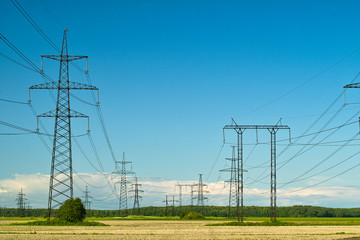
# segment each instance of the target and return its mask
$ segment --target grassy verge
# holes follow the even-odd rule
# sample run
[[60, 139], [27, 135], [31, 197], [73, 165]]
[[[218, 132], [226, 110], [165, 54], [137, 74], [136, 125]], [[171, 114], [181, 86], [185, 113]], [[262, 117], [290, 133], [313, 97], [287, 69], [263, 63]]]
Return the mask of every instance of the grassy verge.
[[186, 219], [182, 219], [181, 220], [179, 216], [171, 217], [167, 217], [147, 216], [143, 216], [129, 215], [131, 216], [121, 217], [94, 217], [86, 218], [86, 220], [97, 221], [117, 220], [122, 220], [126, 221], [131, 220], [141, 220], [160, 221], [208, 221], [233, 221], [236, 219], [234, 218], [232, 219], [224, 217], [205, 217], [205, 219], [192, 219], [190, 220]]
[[231, 222], [212, 224], [208, 224], [205, 226], [299, 226], [298, 224], [289, 222], [282, 222], [278, 221], [274, 222], [264, 221], [266, 222], [242, 222], [244, 223], [238, 222]]
[[360, 226], [360, 218], [278, 218], [278, 221], [274, 222], [275, 223], [271, 222], [267, 219], [261, 218], [246, 218], [243, 223], [239, 222], [235, 222], [233, 221], [213, 224], [209, 224], [206, 226]]
[[10, 225], [14, 225], [31, 226], [110, 226], [108, 225], [103, 223], [90, 221], [76, 222], [68, 222], [55, 219], [48, 221], [39, 221], [23, 222], [19, 222], [10, 224]]

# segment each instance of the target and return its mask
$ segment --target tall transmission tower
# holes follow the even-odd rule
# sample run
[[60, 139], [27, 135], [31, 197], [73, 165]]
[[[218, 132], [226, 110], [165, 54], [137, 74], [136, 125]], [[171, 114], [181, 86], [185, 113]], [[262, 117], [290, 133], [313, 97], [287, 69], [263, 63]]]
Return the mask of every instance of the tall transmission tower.
[[16, 199], [18, 208], [18, 216], [21, 217], [25, 217], [25, 207], [26, 205], [25, 200], [28, 200], [25, 197], [26, 194], [24, 194], [22, 188], [21, 190], [18, 194]]
[[223, 169], [219, 171], [224, 172], [230, 172], [230, 179], [225, 182], [229, 182], [229, 194], [228, 213], [228, 217], [232, 216], [231, 212], [231, 208], [234, 207], [238, 206], [239, 193], [238, 190], [237, 183], [238, 185], [237, 172], [238, 172], [237, 165], [236, 148], [236, 146], [232, 146], [232, 157], [230, 158], [226, 158], [226, 160], [231, 161], [231, 167], [229, 168]]
[[133, 209], [133, 214], [135, 214], [139, 215], [140, 211], [140, 208], [139, 199], [143, 197], [139, 195], [139, 192], [143, 192], [143, 190], [140, 190], [139, 187], [141, 187], [141, 184], [138, 183], [138, 179], [139, 178], [135, 177], [135, 183], [132, 184], [132, 186], [134, 189], [129, 191], [129, 192], [133, 192], [135, 194], [132, 197], [134, 198]]
[[165, 202], [165, 207], [166, 205], [165, 210], [165, 216], [168, 216], [168, 210], [169, 202], [168, 195], [166, 195], [166, 199], [163, 201], [161, 202]]
[[350, 88], [360, 88], [360, 82], [356, 82], [358, 83], [354, 83], [348, 84], [344, 86], [343, 85], [344, 93], [344, 102], [345, 106], [346, 104], [345, 89]]
[[202, 176], [204, 174], [199, 174], [199, 181], [197, 185], [197, 190], [194, 192], [197, 192], [197, 205], [203, 207], [204, 205], [204, 200], [207, 200], [208, 198], [204, 196], [204, 193], [209, 193], [208, 191], [204, 190], [204, 187], [207, 186], [207, 185], [203, 183]]
[[87, 116], [71, 109], [70, 102], [70, 90], [99, 90], [94, 86], [69, 81], [69, 63], [76, 60], [83, 59], [87, 60], [87, 56], [68, 55], [67, 34], [67, 29], [64, 29], [61, 55], [43, 55], [42, 58], [47, 58], [61, 62], [60, 63], [59, 77], [58, 82], [52, 82], [31, 86], [29, 90], [36, 89], [50, 89], [57, 90], [57, 95], [56, 110], [53, 110], [40, 115], [37, 117], [55, 117], [55, 121], [53, 145], [51, 166], [50, 181], [48, 204], [48, 219], [50, 219], [51, 211], [52, 208], [56, 208], [63, 204], [68, 199], [73, 198], [73, 180], [72, 157], [71, 132], [71, 118], [89, 118]]
[[82, 193], [86, 194], [84, 196], [84, 202], [85, 208], [86, 210], [90, 210], [91, 208], [90, 209], [91, 203], [92, 202], [88, 200], [93, 197], [89, 195], [90, 192], [88, 190], [88, 186], [86, 186], [86, 190]]
[[168, 201], [171, 203], [172, 203], [172, 216], [175, 216], [175, 202], [180, 202], [177, 200], [175, 200], [175, 195], [173, 195], [172, 198], [173, 199]]
[[[222, 130], [230, 129], [235, 130], [237, 134], [237, 144], [238, 152], [237, 173], [238, 179], [237, 177], [238, 185], [237, 183], [238, 191], [240, 194], [240, 200], [241, 201], [237, 200], [237, 209], [238, 221], [244, 222], [243, 221], [243, 175], [244, 171], [243, 166], [243, 134], [246, 129], [252, 129], [257, 131], [259, 130], [268, 130], [271, 136], [271, 153], [270, 151], [271, 159], [271, 176], [270, 183], [271, 187], [270, 194], [270, 218], [271, 222], [276, 222], [276, 134], [278, 130], [284, 129], [289, 131], [289, 141], [291, 141], [290, 128], [286, 125], [250, 125], [237, 125], [233, 118], [231, 125], [226, 125]], [[239, 202], [241, 203], [240, 214], [239, 213]], [[224, 136], [224, 142], [225, 140], [225, 134]], [[282, 120], [280, 119], [278, 123]]]
[[190, 193], [191, 195], [191, 205], [193, 205], [193, 187], [197, 185], [195, 184], [180, 184], [178, 183], [174, 186], [179, 188], [179, 207], [181, 208], [183, 204], [182, 203], [182, 188], [185, 187], [190, 187], [191, 189]]
[[128, 208], [127, 199], [128, 201], [127, 192], [128, 192], [127, 187], [128, 182], [127, 177], [127, 176], [131, 174], [136, 174], [132, 171], [130, 171], [126, 170], [126, 164], [129, 164], [133, 162], [129, 161], [125, 161], [125, 152], [123, 152], [123, 157], [122, 161], [117, 161], [115, 162], [115, 166], [116, 170], [112, 173], [115, 174], [116, 174], [120, 176], [120, 181], [116, 183], [120, 183], [120, 188], [119, 207], [119, 212], [122, 210], [127, 210]]
[[190, 192], [191, 206], [194, 206], [194, 199], [193, 195], [195, 191], [193, 190], [195, 186], [196, 187], [198, 185], [194, 184], [189, 186], [190, 188]]

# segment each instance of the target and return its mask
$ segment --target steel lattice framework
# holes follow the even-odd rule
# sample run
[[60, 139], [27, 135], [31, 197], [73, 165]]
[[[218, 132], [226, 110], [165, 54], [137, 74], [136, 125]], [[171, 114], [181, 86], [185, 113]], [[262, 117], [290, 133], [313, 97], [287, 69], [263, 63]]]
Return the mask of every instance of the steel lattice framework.
[[190, 187], [191, 191], [190, 190], [191, 206], [193, 205], [193, 191], [194, 193], [193, 188], [198, 185], [196, 184], [181, 184], [177, 183], [175, 186], [175, 187], [179, 187], [179, 206], [181, 210], [182, 204], [182, 187]]
[[[125, 152], [123, 152], [123, 160], [121, 161], [116, 161], [115, 163], [116, 167], [115, 165], [116, 170], [112, 173], [115, 174], [116, 174], [120, 176], [120, 181], [117, 183], [120, 183], [120, 187], [119, 206], [119, 212], [122, 210], [127, 210], [128, 208], [127, 199], [128, 201], [127, 192], [128, 192], [127, 187], [128, 183], [127, 176], [131, 174], [136, 174], [132, 171], [130, 171], [126, 170], [126, 164], [129, 164], [133, 162], [129, 161], [125, 161]], [[120, 167], [121, 164], [121, 169]]]
[[26, 206], [25, 200], [28, 200], [25, 197], [26, 194], [24, 194], [22, 188], [21, 190], [18, 194], [16, 201], [17, 201], [18, 209], [18, 216], [21, 217], [25, 217], [25, 204]]
[[[240, 207], [241, 212], [237, 211], [238, 215], [238, 221], [243, 222], [243, 171], [244, 173], [243, 164], [243, 134], [246, 129], [261, 130], [265, 129], [269, 131], [271, 136], [271, 176], [270, 183], [271, 187], [270, 198], [270, 220], [275, 223], [276, 219], [276, 134], [278, 130], [283, 129], [289, 130], [289, 139], [291, 139], [290, 132], [290, 128], [286, 125], [237, 125], [235, 121], [232, 119], [233, 125], [226, 125], [222, 130], [230, 129], [235, 130], [237, 134], [238, 162], [237, 172], [238, 180], [238, 191], [240, 194], [240, 200], [237, 201], [237, 209], [239, 209], [239, 201], [241, 204], [241, 209]], [[225, 142], [225, 136], [224, 139]]]
[[232, 217], [231, 210], [232, 207], [234, 207], [238, 206], [238, 196], [239, 194], [237, 184], [238, 184], [237, 175], [237, 171], [238, 173], [237, 167], [236, 146], [232, 146], [232, 157], [230, 158], [226, 158], [226, 160], [231, 161], [231, 167], [229, 168], [223, 169], [219, 171], [224, 172], [230, 172], [230, 179], [225, 182], [229, 182], [229, 198], [228, 213], [228, 217]]
[[84, 205], [86, 210], [90, 210], [91, 203], [92, 202], [88, 200], [93, 197], [89, 195], [90, 191], [88, 191], [88, 186], [86, 186], [86, 190], [82, 193], [86, 194], [84, 196]]
[[55, 121], [53, 145], [51, 166], [50, 181], [48, 204], [48, 220], [50, 217], [52, 208], [56, 208], [63, 204], [67, 200], [73, 197], [73, 180], [72, 157], [71, 132], [71, 118], [76, 117], [83, 117], [87, 118], [89, 117], [73, 110], [71, 110], [70, 104], [70, 90], [74, 89], [81, 90], [97, 90], [99, 89], [93, 86], [69, 81], [69, 62], [81, 59], [87, 59], [87, 56], [68, 55], [67, 34], [67, 29], [64, 29], [61, 55], [43, 55], [42, 58], [47, 58], [61, 62], [60, 63], [59, 78], [58, 82], [53, 82], [31, 86], [30, 89], [57, 89], [57, 96], [56, 109], [40, 115], [37, 117], [55, 117]]
[[204, 174], [199, 174], [199, 181], [197, 185], [197, 191], [196, 189], [197, 195], [197, 206], [199, 206], [203, 207], [204, 205], [204, 200], [207, 200], [208, 198], [204, 196], [204, 193], [209, 193], [208, 191], [204, 190], [204, 187], [207, 186], [207, 185], [203, 183], [202, 176]]
[[140, 212], [140, 208], [139, 199], [140, 199], [143, 197], [139, 195], [139, 192], [143, 192], [143, 190], [140, 190], [139, 187], [141, 187], [141, 184], [138, 183], [138, 179], [139, 178], [135, 177], [135, 183], [131, 184], [134, 189], [129, 191], [134, 193], [134, 196], [131, 196], [134, 198], [133, 209], [133, 214], [139, 214]]

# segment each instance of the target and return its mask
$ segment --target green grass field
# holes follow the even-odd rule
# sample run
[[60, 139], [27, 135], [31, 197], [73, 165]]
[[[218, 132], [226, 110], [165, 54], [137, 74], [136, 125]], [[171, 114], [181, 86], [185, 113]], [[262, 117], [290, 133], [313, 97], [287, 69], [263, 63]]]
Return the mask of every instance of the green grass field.
[[[335, 225], [340, 226], [349, 226], [360, 225], [360, 218], [316, 218], [312, 217], [306, 218], [300, 218], [292, 217], [290, 218], [276, 218], [280, 222], [287, 223], [294, 226], [331, 226]], [[142, 216], [129, 216], [127, 217], [119, 217], [97, 218], [88, 218], [85, 220], [92, 221], [117, 220], [121, 221], [122, 220], [126, 221], [131, 220], [139, 220], [160, 221], [179, 220], [179, 217], [164, 217]], [[185, 220], [188, 221], [217, 221], [232, 222], [236, 222], [237, 218], [212, 217], [206, 217], [205, 219], [197, 220]], [[244, 218], [244, 222], [249, 222], [253, 223], [256, 222], [260, 223], [269, 221], [269, 218], [261, 217], [248, 217]]]
[[[294, 226], [351, 226], [360, 225], [360, 218], [316, 218], [312, 217], [306, 218], [300, 218], [293, 217], [289, 218], [276, 218], [280, 222], [287, 223]], [[102, 217], [93, 218], [86, 218], [86, 221], [130, 221], [142, 221], [146, 220], [151, 221], [179, 221], [179, 217], [165, 217], [143, 216], [128, 216], [126, 217], [108, 217], [100, 218]], [[0, 217], [0, 224], [2, 224], [2, 221], [41, 221], [46, 219], [40, 217]], [[207, 217], [204, 219], [198, 220], [185, 220], [187, 221], [215, 221], [219, 222], [220, 221], [225, 223], [228, 222], [235, 222], [238, 220], [235, 218], [213, 217]], [[248, 217], [243, 219], [245, 223], [256, 223], [269, 222], [269, 218], [261, 217]]]

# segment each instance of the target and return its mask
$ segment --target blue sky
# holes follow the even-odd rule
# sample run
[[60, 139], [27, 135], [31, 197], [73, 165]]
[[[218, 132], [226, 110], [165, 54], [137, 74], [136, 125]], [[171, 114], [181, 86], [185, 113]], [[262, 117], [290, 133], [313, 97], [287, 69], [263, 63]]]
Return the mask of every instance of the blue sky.
[[[360, 40], [358, 11], [360, 6], [358, 1], [129, 1], [65, 1], [59, 2], [35, 0], [33, 1], [18, 1], [50, 39], [60, 47], [64, 27], [68, 28], [69, 54], [89, 55], [89, 70], [92, 81], [100, 90], [100, 102], [112, 145], [118, 160], [125, 151], [128, 159], [133, 161], [133, 169], [140, 178], [166, 182], [179, 181], [190, 182], [198, 180], [198, 172], [210, 183], [226, 180], [227, 175], [219, 175], [219, 170], [226, 167], [224, 158], [231, 156], [231, 142], [235, 142], [234, 133], [226, 132], [228, 143], [222, 149], [222, 128], [234, 117], [238, 124], [275, 124], [280, 119], [291, 127], [293, 137], [300, 136], [335, 99], [342, 91], [343, 86], [351, 81], [359, 71], [359, 44]], [[4, 183], [17, 180], [16, 175], [50, 174], [50, 155], [36, 135], [15, 136], [0, 136], [1, 167], [0, 174], [4, 189], [11, 188]], [[10, 1], [0, 1], [0, 9], [6, 9], [0, 17], [0, 32], [39, 67], [41, 55], [57, 53], [36, 31]], [[42, 83], [41, 76], [0, 56], [0, 95], [4, 100], [27, 101], [29, 86]], [[289, 147], [278, 159], [280, 164], [292, 159], [278, 171], [279, 186], [299, 176], [331, 154], [339, 146], [317, 146], [293, 159], [294, 155], [303, 145]], [[355, 165], [359, 159], [357, 155], [342, 164], [323, 172], [356, 152], [357, 145], [344, 148], [306, 175], [307, 179], [284, 186], [283, 192], [312, 185], [343, 172]], [[322, 196], [316, 187], [360, 188], [353, 180], [357, 171], [353, 170], [311, 188], [319, 197], [319, 202], [312, 202], [314, 198], [286, 198], [284, 206], [298, 203], [350, 207], [359, 206], [354, 197], [338, 200], [330, 194]], [[269, 188], [266, 168], [249, 168], [270, 160], [269, 145], [246, 145], [244, 150], [249, 170], [244, 187], [265, 190]], [[72, 98], [72, 108], [89, 115], [92, 134], [106, 172], [113, 172], [114, 166], [94, 108]], [[36, 120], [28, 106], [0, 102], [0, 120], [31, 129], [36, 129]], [[33, 91], [32, 103], [39, 114], [55, 108], [47, 91]], [[347, 105], [325, 128], [331, 128], [342, 124], [352, 117], [351, 122], [358, 120], [358, 105]], [[74, 144], [74, 168], [78, 173], [97, 174], [94, 170]], [[340, 129], [324, 142], [349, 140], [359, 129], [356, 123]], [[310, 129], [309, 133], [319, 131], [343, 104], [342, 96], [322, 119]], [[15, 205], [13, 195], [21, 187], [19, 183], [0, 198], [0, 205]], [[58, 73], [58, 63], [46, 59], [44, 70], [56, 80]], [[74, 135], [86, 132], [86, 121], [77, 119], [73, 121]], [[77, 139], [92, 161], [96, 164], [88, 139], [84, 137]], [[73, 67], [69, 70], [71, 80], [86, 83], [85, 76]], [[18, 61], [23, 61], [1, 41], [0, 52]], [[357, 90], [353, 89], [346, 94], [350, 102], [359, 102]], [[244, 136], [245, 143], [255, 143], [255, 132], [247, 131]], [[262, 204], [260, 195], [255, 195], [246, 204]], [[261, 142], [269, 142], [269, 134], [261, 131], [259, 138]], [[48, 119], [43, 122], [51, 133], [53, 127], [53, 120]], [[76, 91], [77, 96], [89, 101], [89, 94]], [[45, 185], [44, 199], [35, 204], [46, 206], [47, 189]], [[151, 205], [161, 200], [149, 196], [146, 204]], [[0, 133], [17, 132], [0, 125]], [[278, 153], [284, 149], [287, 142], [282, 140], [278, 146]], [[277, 139], [285, 140], [288, 134], [280, 131]], [[310, 142], [316, 143], [326, 136], [327, 132]], [[264, 172], [263, 180], [250, 184]], [[105, 193], [90, 189], [99, 198]], [[309, 137], [300, 139], [298, 143], [308, 143]], [[85, 61], [78, 61], [78, 65], [85, 69]], [[79, 179], [78, 186], [86, 186]]]

